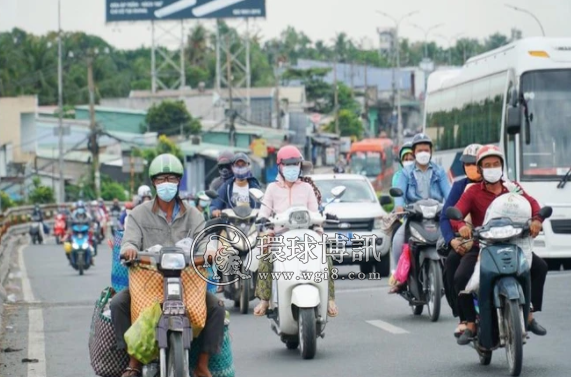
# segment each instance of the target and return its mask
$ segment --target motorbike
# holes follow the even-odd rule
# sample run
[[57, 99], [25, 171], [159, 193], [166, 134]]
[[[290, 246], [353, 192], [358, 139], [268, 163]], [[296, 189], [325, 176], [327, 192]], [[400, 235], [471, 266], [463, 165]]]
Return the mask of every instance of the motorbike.
[[[312, 229], [326, 222], [340, 222], [336, 220], [330, 220], [319, 212], [313, 213], [303, 206], [294, 206], [283, 213], [275, 215], [272, 210], [272, 216], [268, 219], [259, 219], [257, 223], [264, 228], [285, 227], [281, 234], [284, 244], [283, 250], [287, 256], [289, 250], [290, 256], [283, 258], [273, 258], [273, 272], [278, 273], [294, 274], [290, 279], [273, 279], [272, 284], [272, 291], [267, 316], [270, 321], [270, 327], [277, 334], [288, 349], [296, 349], [300, 347], [302, 359], [313, 359], [317, 350], [317, 337], [324, 337], [324, 332], [327, 321], [328, 293], [328, 282], [329, 274], [326, 256], [326, 245], [321, 242], [322, 237]], [[306, 238], [318, 242], [311, 251], [317, 258], [307, 258], [308, 260], [292, 257], [297, 254], [297, 250], [292, 250], [290, 239], [306, 240]], [[324, 207], [342, 196], [347, 188], [341, 186], [333, 188], [331, 192], [333, 196]], [[257, 271], [257, 262], [261, 256], [262, 249], [258, 247], [253, 252], [252, 265], [249, 270]], [[263, 192], [257, 189], [249, 189], [250, 193], [259, 203], [263, 197]]]
[[[404, 207], [405, 223], [405, 239], [407, 239], [410, 253], [410, 269], [405, 289], [400, 290], [399, 295], [409, 302], [414, 315], [421, 315], [426, 305], [431, 322], [437, 322], [440, 315], [442, 298], [445, 293], [443, 286], [443, 278], [444, 260], [438, 252], [437, 247], [438, 240], [441, 235], [439, 221], [443, 205], [434, 199], [425, 199]], [[389, 192], [392, 197], [399, 197], [403, 196], [402, 190], [392, 187]]]
[[30, 226], [29, 233], [30, 236], [32, 240], [33, 244], [42, 244], [44, 240], [43, 237], [42, 233], [42, 229], [43, 225], [39, 216], [35, 215], [33, 216], [32, 217], [32, 222]]
[[64, 215], [60, 213], [56, 217], [55, 223], [54, 226], [54, 234], [56, 241], [57, 244], [61, 244], [66, 236], [66, 220], [65, 215]]
[[83, 275], [85, 270], [88, 270], [91, 265], [92, 257], [91, 248], [89, 242], [89, 224], [74, 224], [72, 227], [72, 234], [71, 239], [72, 251], [70, 254], [70, 261], [73, 268], [79, 271], [79, 275]]
[[[523, 356], [523, 346], [526, 342], [527, 336], [527, 320], [530, 310], [531, 287], [530, 266], [522, 248], [514, 243], [519, 239], [528, 237], [530, 232], [529, 221], [523, 222], [516, 222], [508, 217], [497, 217], [491, 219], [484, 225], [473, 230], [473, 240], [481, 244], [480, 259], [479, 288], [473, 293], [477, 316], [476, 323], [478, 331], [472, 345], [478, 354], [480, 363], [485, 366], [491, 364], [492, 352], [497, 349], [505, 347], [510, 375], [519, 376], [522, 370]], [[456, 207], [449, 207], [446, 211], [447, 216], [452, 220], [463, 220], [462, 214]], [[552, 216], [552, 207], [542, 207], [539, 214], [544, 220]]]

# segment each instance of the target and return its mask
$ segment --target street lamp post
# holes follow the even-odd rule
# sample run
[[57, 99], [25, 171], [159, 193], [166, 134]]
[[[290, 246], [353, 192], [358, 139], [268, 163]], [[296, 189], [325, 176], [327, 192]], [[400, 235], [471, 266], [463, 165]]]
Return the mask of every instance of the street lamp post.
[[428, 35], [429, 35], [431, 31], [444, 25], [443, 23], [438, 24], [432, 26], [427, 29], [424, 28], [414, 23], [410, 25], [420, 30], [424, 33], [424, 59], [428, 58]]
[[376, 12], [394, 21], [395, 25], [395, 32], [394, 39], [396, 46], [396, 62], [398, 75], [397, 94], [397, 144], [400, 146], [403, 142], [403, 134], [402, 113], [401, 109], [400, 88], [400, 53], [399, 32], [399, 28], [402, 21], [407, 18], [420, 12], [418, 11], [413, 11], [406, 14], [399, 19], [397, 19], [390, 15], [386, 13], [381, 11]]
[[513, 10], [522, 12], [527, 14], [534, 18], [535, 20], [538, 24], [541, 29], [542, 33], [542, 34], [545, 38], [545, 32], [543, 27], [539, 19], [531, 12], [527, 10], [508, 4], [505, 4], [506, 7], [513, 9]]
[[434, 36], [439, 37], [447, 41], [448, 43], [448, 62], [451, 67], [452, 63], [452, 42], [453, 40], [457, 40], [458, 38], [459, 37], [465, 34], [466, 33], [460, 33], [451, 37], [447, 37], [442, 34], [437, 34]]

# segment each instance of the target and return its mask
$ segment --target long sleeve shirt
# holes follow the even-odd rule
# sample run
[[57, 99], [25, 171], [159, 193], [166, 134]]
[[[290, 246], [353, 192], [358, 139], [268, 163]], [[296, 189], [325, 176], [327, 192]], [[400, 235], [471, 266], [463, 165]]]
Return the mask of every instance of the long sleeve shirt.
[[443, 236], [446, 243], [448, 244], [455, 238], [454, 235], [455, 234], [451, 220], [447, 218], [446, 213], [446, 208], [455, 206], [458, 201], [464, 192], [467, 186], [470, 182], [468, 178], [463, 179], [458, 181], [453, 184], [449, 195], [442, 209], [442, 212], [440, 218], [440, 222], [441, 232]]

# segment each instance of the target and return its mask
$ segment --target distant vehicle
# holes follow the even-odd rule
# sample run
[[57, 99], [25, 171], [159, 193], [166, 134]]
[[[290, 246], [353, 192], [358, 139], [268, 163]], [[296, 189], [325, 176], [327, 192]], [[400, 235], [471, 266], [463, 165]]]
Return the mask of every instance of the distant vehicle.
[[392, 140], [387, 138], [377, 138], [373, 139], [365, 139], [361, 141], [352, 143], [348, 158], [349, 164], [349, 172], [355, 174], [359, 174], [367, 177], [372, 184], [374, 189], [379, 192], [385, 189], [389, 189], [391, 185], [392, 177], [394, 173], [394, 154], [393, 149], [394, 145]]
[[521, 182], [524, 189], [542, 204], [553, 207], [553, 216], [543, 223], [543, 232], [535, 239], [533, 249], [539, 256], [546, 258], [551, 267], [558, 268], [561, 262], [557, 258], [565, 258], [563, 264], [566, 269], [571, 269], [571, 185], [566, 184], [571, 177], [571, 126], [571, 38], [549, 38], [540, 37], [522, 39], [494, 50], [469, 59], [461, 69], [437, 71], [429, 76], [424, 118], [424, 132], [432, 138], [436, 151], [433, 160], [448, 169], [450, 180], [459, 179], [464, 175], [460, 157], [464, 147], [470, 143], [497, 144], [506, 156], [504, 171], [507, 178]]

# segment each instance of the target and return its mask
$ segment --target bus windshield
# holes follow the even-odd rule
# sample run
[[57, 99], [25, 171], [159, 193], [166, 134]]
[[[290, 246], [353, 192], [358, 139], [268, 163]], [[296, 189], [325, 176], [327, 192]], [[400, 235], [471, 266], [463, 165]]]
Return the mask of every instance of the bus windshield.
[[350, 166], [351, 172], [355, 174], [360, 174], [369, 177], [376, 177], [380, 174], [382, 170], [381, 161], [381, 154], [378, 152], [356, 152], [351, 155]]
[[530, 128], [530, 145], [525, 144], [525, 133], [522, 133], [520, 138], [522, 147], [522, 178], [543, 179], [559, 179], [558, 176], [564, 176], [571, 166], [571, 107], [571, 70], [565, 70], [535, 71], [522, 74], [521, 80], [521, 92], [527, 103]]

